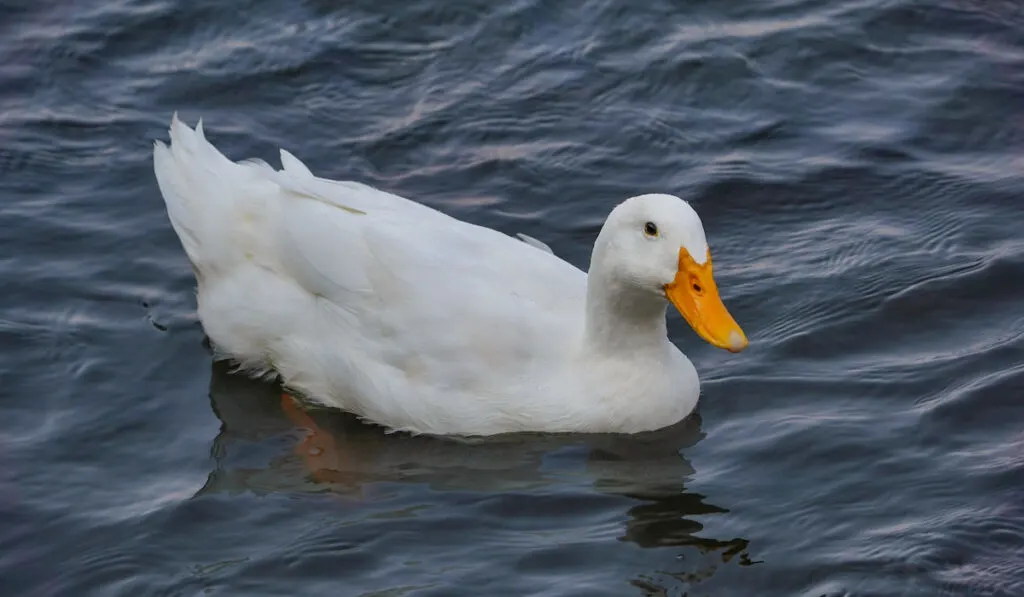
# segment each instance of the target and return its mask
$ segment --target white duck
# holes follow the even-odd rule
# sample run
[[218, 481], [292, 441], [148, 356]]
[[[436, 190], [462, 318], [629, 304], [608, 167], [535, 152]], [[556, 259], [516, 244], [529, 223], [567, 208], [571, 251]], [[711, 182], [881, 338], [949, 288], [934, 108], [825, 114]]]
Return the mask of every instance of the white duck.
[[486, 435], [508, 432], [639, 432], [668, 426], [687, 416], [697, 405], [700, 387], [695, 366], [667, 339], [665, 312], [670, 301], [700, 336], [713, 345], [738, 353], [748, 341], [719, 298], [702, 222], [688, 203], [671, 195], [653, 194], [630, 198], [611, 211], [595, 243], [588, 276], [531, 238], [521, 242], [496, 231], [460, 221], [425, 206], [359, 183], [317, 178], [293, 155], [281, 149], [282, 171], [260, 161], [232, 162], [205, 139], [201, 121], [194, 131], [174, 116], [170, 129], [171, 146], [155, 142], [155, 173], [173, 226], [193, 266], [198, 286], [198, 315], [219, 356], [233, 359], [252, 374], [277, 373], [287, 387], [313, 402], [342, 409], [392, 429], [427, 434]]

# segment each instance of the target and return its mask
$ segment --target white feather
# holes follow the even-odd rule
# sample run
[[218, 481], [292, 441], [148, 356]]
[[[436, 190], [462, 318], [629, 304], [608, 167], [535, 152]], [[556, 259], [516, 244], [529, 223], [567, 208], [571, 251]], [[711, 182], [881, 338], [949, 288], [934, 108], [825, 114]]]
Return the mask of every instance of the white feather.
[[546, 244], [534, 238], [523, 233], [517, 233], [517, 236], [524, 242], [534, 247], [551, 254], [554, 254], [553, 250]]
[[[359, 183], [320, 179], [292, 154], [281, 150], [281, 171], [261, 162], [232, 162], [207, 141], [201, 127], [191, 130], [175, 116], [170, 127], [171, 146], [155, 143], [154, 168], [171, 222], [197, 272], [199, 317], [219, 354], [230, 357], [250, 372], [276, 371], [290, 388], [321, 404], [346, 410], [393, 429], [439, 434], [489, 434], [513, 431], [637, 431], [656, 428], [680, 420], [694, 408], [700, 388], [692, 365], [664, 336], [664, 299], [651, 295], [661, 308], [649, 322], [627, 321], [616, 312], [591, 312], [599, 301], [588, 299], [588, 275], [553, 254], [546, 244], [521, 234], [522, 242], [493, 230], [463, 222], [406, 199]], [[644, 200], [637, 209], [662, 209], [664, 218], [686, 217], [667, 200]], [[590, 328], [615, 332], [609, 345], [594, 345]], [[639, 307], [628, 312], [646, 312], [646, 293]], [[610, 247], [622, 243], [613, 236], [605, 242]]]

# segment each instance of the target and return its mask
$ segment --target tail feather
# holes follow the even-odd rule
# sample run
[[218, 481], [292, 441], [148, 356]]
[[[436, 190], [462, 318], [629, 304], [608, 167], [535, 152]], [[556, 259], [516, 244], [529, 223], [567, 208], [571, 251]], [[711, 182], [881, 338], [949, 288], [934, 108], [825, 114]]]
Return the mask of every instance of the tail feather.
[[172, 225], [186, 253], [194, 265], [199, 254], [200, 241], [197, 235], [198, 224], [190, 213], [190, 203], [187, 190], [181, 182], [175, 158], [170, 148], [161, 141], [157, 140], [154, 144], [154, 165], [158, 186], [164, 199], [167, 212]]
[[228, 246], [235, 197], [239, 189], [238, 178], [243, 170], [206, 140], [201, 121], [194, 130], [180, 121], [175, 113], [170, 128], [170, 147], [159, 141], [154, 142], [154, 170], [170, 221], [198, 275], [216, 269]]
[[232, 161], [206, 139], [201, 119], [193, 130], [174, 114], [170, 127], [170, 145], [158, 141], [154, 142], [154, 170], [170, 221], [200, 281], [227, 273], [248, 261], [268, 265], [275, 261], [270, 231], [275, 224], [280, 201], [297, 200], [315, 200], [357, 215], [367, 214], [361, 207], [371, 204], [387, 209], [386, 201], [438, 215], [433, 211], [398, 197], [379, 192], [358, 183], [326, 180], [315, 177], [306, 165], [286, 150], [280, 150], [282, 169], [278, 171], [262, 160]]

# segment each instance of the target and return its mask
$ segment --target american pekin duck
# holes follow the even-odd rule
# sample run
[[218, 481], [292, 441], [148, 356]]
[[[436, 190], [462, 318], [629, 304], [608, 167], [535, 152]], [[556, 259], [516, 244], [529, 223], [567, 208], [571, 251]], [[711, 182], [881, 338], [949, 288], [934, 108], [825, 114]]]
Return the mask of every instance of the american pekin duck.
[[703, 223], [686, 201], [666, 193], [629, 197], [610, 212], [594, 244], [588, 273], [555, 256], [545, 244], [525, 236], [520, 239], [459, 220], [428, 207], [360, 183], [319, 178], [291, 153], [281, 149], [281, 170], [260, 161], [231, 161], [206, 139], [201, 122], [194, 130], [174, 116], [170, 128], [170, 144], [154, 143], [154, 172], [172, 225], [192, 265], [197, 283], [198, 316], [219, 358], [231, 358], [252, 375], [277, 374], [287, 388], [315, 404], [341, 409], [393, 430], [440, 435], [489, 435], [510, 432], [639, 432], [664, 427], [685, 418], [699, 402], [700, 382], [693, 363], [666, 337], [666, 307], [671, 303], [704, 341], [735, 353], [747, 348], [748, 340], [719, 297]]

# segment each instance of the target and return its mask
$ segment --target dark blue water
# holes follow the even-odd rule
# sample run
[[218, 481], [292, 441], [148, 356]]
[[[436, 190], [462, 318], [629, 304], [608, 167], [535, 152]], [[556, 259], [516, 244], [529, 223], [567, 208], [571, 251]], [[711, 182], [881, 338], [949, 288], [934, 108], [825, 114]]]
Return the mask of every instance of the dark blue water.
[[[1024, 596], [1024, 7], [1010, 0], [855, 0], [498, 2], [370, 1], [0, 0], [0, 594], [14, 596], [440, 595]], [[288, 148], [324, 177], [363, 180], [478, 224], [537, 237], [581, 267], [609, 208], [631, 194], [670, 191], [691, 200], [705, 221], [724, 298], [752, 341], [746, 353], [731, 355], [704, 344], [673, 314], [669, 330], [706, 379], [699, 415], [679, 426], [639, 437], [524, 436], [464, 443], [383, 433], [340, 414], [307, 415], [283, 407], [278, 388], [233, 376], [213, 363], [195, 314], [192, 273], [164, 211], [152, 172], [151, 151], [176, 109], [190, 123], [203, 116], [209, 138], [233, 158], [275, 159], [278, 146]]]

